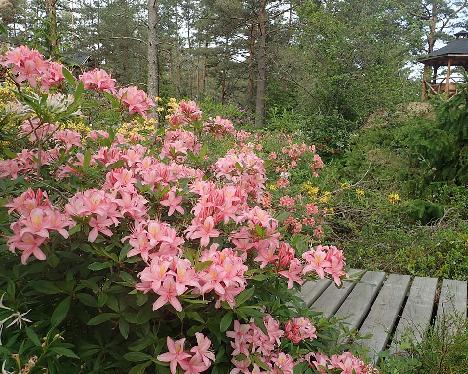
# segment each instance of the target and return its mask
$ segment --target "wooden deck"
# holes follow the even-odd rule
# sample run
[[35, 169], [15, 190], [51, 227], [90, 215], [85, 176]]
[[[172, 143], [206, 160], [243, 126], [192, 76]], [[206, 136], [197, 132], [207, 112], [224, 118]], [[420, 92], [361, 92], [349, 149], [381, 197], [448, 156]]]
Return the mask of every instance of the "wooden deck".
[[371, 337], [362, 341], [362, 345], [368, 348], [369, 354], [373, 361], [377, 361], [379, 352], [385, 349], [389, 349], [394, 352], [399, 348], [397, 343], [406, 334], [410, 334], [413, 340], [419, 341], [430, 324], [435, 323], [445, 314], [450, 315], [456, 314], [466, 316], [467, 310], [467, 283], [463, 281], [449, 280], [440, 280], [433, 278], [412, 277], [408, 275], [391, 274], [375, 271], [365, 271], [354, 269], [350, 271], [350, 280], [344, 281], [343, 286], [337, 289], [331, 281], [326, 279], [305, 283], [301, 290], [301, 296], [308, 306], [315, 311], [321, 312], [328, 317], [335, 316], [340, 318], [352, 329], [357, 329], [361, 335], [367, 335]]

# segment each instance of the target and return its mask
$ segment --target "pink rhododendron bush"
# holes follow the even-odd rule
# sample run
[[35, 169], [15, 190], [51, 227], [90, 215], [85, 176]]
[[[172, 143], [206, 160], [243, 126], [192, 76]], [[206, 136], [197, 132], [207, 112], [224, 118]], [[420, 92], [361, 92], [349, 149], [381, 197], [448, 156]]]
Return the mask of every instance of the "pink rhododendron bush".
[[[308, 310], [296, 293], [306, 280], [328, 277], [339, 286], [346, 275], [344, 254], [336, 247], [322, 243], [324, 210], [306, 197], [294, 191], [289, 172], [300, 163], [306, 163], [313, 179], [324, 165], [312, 146], [297, 144], [286, 138], [277, 152], [265, 151], [257, 135], [236, 129], [230, 120], [219, 117], [206, 118], [194, 101], [172, 102], [159, 110], [161, 120], [156, 128], [154, 101], [136, 87], [120, 87], [105, 70], [88, 71], [76, 79], [62, 65], [46, 60], [36, 51], [23, 46], [7, 52], [1, 59], [10, 80], [12, 99], [2, 105], [3, 120], [18, 126], [9, 126], [0, 171], [1, 206], [0, 211], [0, 354], [5, 372], [92, 373], [302, 373], [367, 373], [373, 370], [339, 344], [339, 326]], [[211, 145], [220, 143], [227, 148], [223, 155], [212, 154]], [[106, 122], [102, 110], [89, 111], [92, 101], [108, 109]], [[267, 183], [276, 186], [266, 190]]]

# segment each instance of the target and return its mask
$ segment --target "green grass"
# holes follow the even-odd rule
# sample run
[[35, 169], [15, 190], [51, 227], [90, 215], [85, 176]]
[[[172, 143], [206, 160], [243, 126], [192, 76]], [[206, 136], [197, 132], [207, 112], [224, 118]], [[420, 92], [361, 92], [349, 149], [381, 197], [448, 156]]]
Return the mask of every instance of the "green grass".
[[419, 344], [415, 344], [411, 336], [407, 336], [400, 344], [403, 352], [395, 355], [391, 355], [386, 352], [382, 355], [382, 359], [379, 365], [380, 373], [383, 374], [466, 374], [468, 366], [468, 320], [464, 317], [452, 317], [441, 319], [436, 326], [429, 329]]

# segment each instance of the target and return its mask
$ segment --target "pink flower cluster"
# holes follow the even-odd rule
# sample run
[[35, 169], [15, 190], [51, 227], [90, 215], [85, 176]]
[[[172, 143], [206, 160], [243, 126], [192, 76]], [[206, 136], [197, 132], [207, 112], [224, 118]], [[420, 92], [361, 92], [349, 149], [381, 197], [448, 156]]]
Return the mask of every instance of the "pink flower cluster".
[[[263, 320], [267, 333], [266, 335], [255, 323], [242, 324], [237, 320], [234, 321], [234, 329], [225, 334], [232, 339], [231, 345], [233, 349], [231, 362], [235, 367], [231, 372], [232, 374], [245, 373], [259, 373], [292, 374], [295, 363], [291, 355], [281, 352], [279, 348], [281, 344], [280, 338], [284, 335], [284, 331], [280, 329], [280, 323], [270, 316], [266, 315]], [[269, 371], [263, 371], [250, 357], [255, 354], [265, 365], [269, 367]]]
[[185, 350], [185, 337], [176, 341], [167, 336], [167, 344], [168, 352], [158, 355], [157, 359], [162, 362], [168, 362], [170, 367], [171, 374], [176, 374], [178, 365], [183, 370], [184, 374], [197, 374], [205, 371], [209, 369], [211, 365], [215, 360], [215, 356], [211, 349], [211, 341], [201, 333], [197, 332], [195, 336], [198, 344], [194, 346], [188, 351]]
[[317, 170], [319, 170], [323, 168], [324, 166], [324, 164], [321, 158], [318, 154], [315, 154], [314, 157], [313, 162], [310, 166], [313, 172], [313, 174], [316, 178], [318, 175]]
[[345, 352], [339, 355], [333, 355], [330, 357], [320, 353], [311, 353], [306, 355], [305, 358], [309, 365], [311, 367], [317, 370], [321, 374], [326, 374], [330, 372], [330, 370], [338, 370], [337, 373], [344, 374], [378, 374], [378, 370], [374, 368], [370, 365], [366, 365], [363, 361], [355, 356], [350, 352]]
[[241, 293], [246, 288], [247, 282], [244, 275], [248, 268], [244, 263], [245, 257], [239, 256], [237, 252], [231, 249], [227, 248], [218, 251], [218, 245], [212, 245], [209, 250], [204, 251], [199, 259], [203, 262], [211, 264], [207, 268], [199, 273], [200, 285], [200, 293], [204, 295], [214, 290], [216, 297], [216, 302], [215, 307], [220, 308], [222, 300], [226, 302], [233, 308], [235, 305], [235, 297]]
[[290, 320], [286, 323], [285, 328], [285, 336], [295, 344], [297, 344], [304, 340], [309, 339], [313, 340], [317, 338], [315, 325], [314, 327], [310, 320], [304, 317], [298, 317]]
[[288, 155], [291, 159], [296, 161], [306, 153], [309, 152], [311, 153], [315, 153], [315, 146], [309, 146], [303, 143], [304, 144], [297, 144], [293, 143], [288, 146], [283, 147], [281, 150], [283, 154]]
[[337, 249], [335, 246], [324, 246], [320, 245], [313, 249], [303, 253], [302, 257], [306, 262], [303, 272], [306, 273], [313, 270], [319, 277], [323, 279], [326, 273], [330, 275], [338, 286], [341, 285], [341, 278], [346, 274], [344, 270], [345, 264], [344, 256], [342, 251]]
[[[197, 272], [189, 260], [181, 258], [182, 254], [180, 248], [171, 246], [164, 241], [161, 246], [166, 244], [166, 249], [162, 249], [150, 255], [151, 260], [148, 266], [139, 273], [140, 282], [136, 286], [138, 290], [145, 293], [152, 292], [159, 296], [153, 305], [153, 310], [156, 310], [167, 304], [172, 305], [176, 311], [182, 311], [182, 306], [178, 297], [190, 290], [195, 294], [206, 295], [213, 291], [216, 298], [215, 306], [219, 309], [222, 300], [235, 307], [235, 297], [243, 291], [247, 283], [244, 274], [248, 267], [243, 263], [244, 259], [236, 254], [233, 250], [226, 248], [219, 252], [216, 245], [211, 246], [210, 250], [205, 250], [200, 257], [200, 262], [208, 264], [206, 268]], [[144, 236], [138, 245], [150, 245], [149, 241], [153, 240], [151, 236], [158, 235], [164, 240], [164, 234], [156, 230], [157, 224], [147, 229], [152, 233], [150, 238]], [[165, 253], [176, 251], [180, 252], [172, 256]], [[131, 246], [135, 244], [135, 237], [130, 239]], [[178, 246], [184, 242], [179, 238]], [[133, 251], [129, 256], [135, 255]]]
[[260, 198], [263, 191], [266, 178], [266, 173], [263, 160], [256, 155], [253, 151], [247, 148], [247, 149], [239, 151], [233, 149], [229, 150], [224, 158], [220, 158], [214, 165], [213, 167], [217, 177], [221, 179], [222, 178], [242, 188], [246, 193], [250, 194], [255, 198]]
[[82, 192], [78, 192], [71, 198], [65, 207], [65, 211], [72, 217], [89, 218], [89, 225], [91, 229], [88, 236], [88, 241], [93, 242], [96, 240], [99, 233], [106, 236], [111, 237], [113, 234], [110, 228], [112, 226], [118, 226], [121, 215], [118, 204], [114, 201], [114, 196], [102, 190], [95, 189], [91, 189]]
[[148, 97], [144, 91], [140, 90], [135, 86], [130, 86], [119, 89], [116, 96], [120, 99], [123, 104], [128, 107], [129, 113], [133, 114], [137, 113], [143, 116], [146, 115], [150, 108], [154, 106], [154, 103], [152, 99]]
[[214, 117], [216, 118], [211, 118], [204, 123], [204, 130], [209, 132], [213, 134], [217, 139], [228, 134], [235, 134], [236, 131], [232, 122], [219, 116]]
[[107, 92], [113, 94], [115, 93], [115, 79], [112, 79], [110, 74], [108, 74], [105, 70], [101, 69], [95, 69], [86, 72], [79, 76], [79, 79], [83, 82], [86, 89], [91, 89], [93, 90]]
[[50, 236], [51, 233], [55, 231], [65, 238], [69, 238], [67, 229], [75, 225], [68, 215], [62, 213], [51, 204], [46, 193], [41, 190], [34, 191], [29, 189], [5, 206], [9, 208], [9, 213], [15, 212], [20, 215], [18, 220], [11, 224], [13, 235], [8, 238], [8, 243], [10, 251], [15, 252], [15, 248], [21, 252], [21, 261], [24, 265], [32, 254], [37, 260], [45, 260], [46, 256], [40, 247]]
[[64, 78], [62, 70], [63, 66], [59, 63], [46, 60], [44, 58], [37, 50], [30, 49], [26, 46], [20, 46], [5, 53], [4, 57], [0, 62], [3, 66], [12, 68], [12, 71], [15, 76], [14, 78], [17, 83], [21, 83], [26, 81], [33, 87], [39, 85], [42, 89], [47, 90], [51, 87], [60, 85]]
[[200, 151], [201, 146], [195, 134], [189, 131], [177, 129], [172, 131], [167, 131], [164, 138], [163, 146], [160, 155], [161, 159], [168, 158], [178, 162], [184, 162], [186, 158], [185, 157], [189, 151], [196, 154]]
[[214, 227], [222, 222], [226, 224], [230, 221], [237, 221], [237, 217], [246, 207], [246, 196], [242, 194], [242, 190], [238, 187], [234, 186], [224, 186], [220, 189], [212, 182], [197, 180], [191, 185], [191, 191], [199, 196], [199, 198], [192, 210], [194, 217], [185, 232], [187, 238], [193, 240], [200, 239], [201, 246], [206, 247], [212, 238], [217, 238], [221, 232]]
[[173, 114], [169, 116], [168, 121], [173, 127], [177, 127], [183, 125], [200, 120], [202, 117], [202, 112], [198, 106], [194, 101], [187, 101], [183, 100], [179, 102], [179, 103], [177, 108]]
[[140, 221], [135, 223], [135, 227], [132, 231], [131, 235], [127, 236], [122, 240], [128, 240], [132, 248], [128, 253], [128, 257], [139, 255], [146, 262], [150, 259], [157, 259], [162, 256], [168, 256], [172, 257], [180, 255], [182, 250], [180, 246], [184, 243], [184, 239], [178, 236], [176, 230], [167, 223], [154, 220], [150, 220], [146, 221]]

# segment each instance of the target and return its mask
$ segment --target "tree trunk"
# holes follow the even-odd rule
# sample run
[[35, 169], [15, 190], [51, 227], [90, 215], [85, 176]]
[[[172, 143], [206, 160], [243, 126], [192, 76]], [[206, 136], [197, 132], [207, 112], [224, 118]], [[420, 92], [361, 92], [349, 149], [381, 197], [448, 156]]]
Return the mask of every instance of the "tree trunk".
[[[431, 14], [429, 22], [429, 32], [427, 38], [428, 47], [427, 51], [429, 54], [434, 51], [434, 47], [436, 42], [436, 38], [437, 16], [438, 11], [437, 4], [433, 3], [432, 5]], [[431, 79], [432, 68], [425, 64], [423, 75], [423, 81], [429, 82]]]
[[258, 27], [257, 52], [257, 63], [258, 67], [257, 78], [256, 104], [255, 119], [255, 126], [260, 128], [264, 126], [265, 106], [266, 73], [266, 29], [267, 23], [266, 0], [259, 0]]
[[157, 0], [148, 0], [148, 41], [147, 45], [148, 73], [147, 78], [148, 94], [153, 98], [159, 95], [159, 79], [158, 58], [159, 58], [157, 29], [158, 25], [158, 4]]
[[59, 40], [57, 23], [57, 19], [56, 6], [57, 0], [45, 0], [45, 5], [47, 17], [48, 27], [49, 54], [51, 59], [58, 59], [59, 55]]
[[248, 100], [247, 98], [249, 110], [253, 108], [254, 96], [254, 81], [255, 77], [254, 66], [254, 57], [255, 39], [254, 35], [255, 25], [253, 21], [252, 24], [249, 28], [248, 43], [248, 49], [249, 53], [248, 58]]

